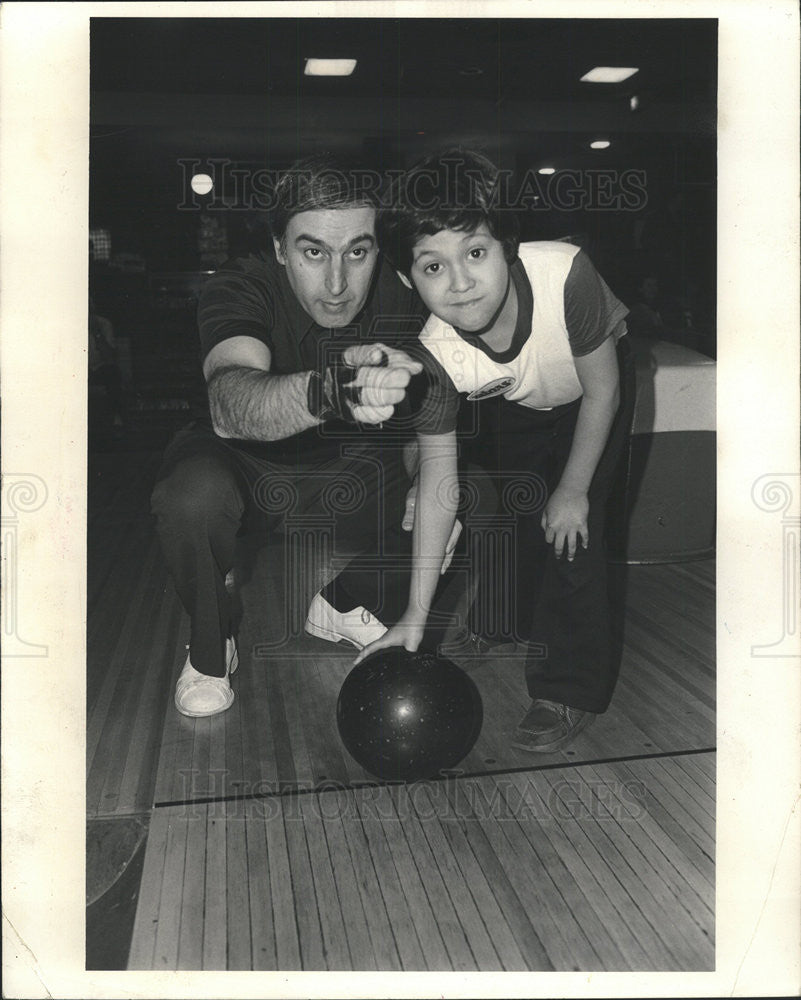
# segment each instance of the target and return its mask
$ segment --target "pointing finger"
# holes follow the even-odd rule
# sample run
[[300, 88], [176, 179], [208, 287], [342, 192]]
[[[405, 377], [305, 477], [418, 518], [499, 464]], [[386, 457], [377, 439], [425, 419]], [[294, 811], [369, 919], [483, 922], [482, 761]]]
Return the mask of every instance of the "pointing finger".
[[404, 388], [408, 385], [412, 375], [408, 368], [398, 366], [381, 368], [366, 366], [360, 366], [352, 383], [363, 388]]
[[343, 353], [342, 358], [345, 363], [354, 366], [367, 365], [380, 365], [386, 363], [385, 358], [388, 357], [389, 349], [384, 345], [380, 343], [374, 344], [357, 344], [349, 346]]
[[391, 348], [383, 347], [383, 352], [386, 357], [386, 363], [387, 367], [402, 367], [408, 369], [412, 375], [418, 373], [423, 369], [422, 363], [413, 359], [406, 353], [397, 349]]

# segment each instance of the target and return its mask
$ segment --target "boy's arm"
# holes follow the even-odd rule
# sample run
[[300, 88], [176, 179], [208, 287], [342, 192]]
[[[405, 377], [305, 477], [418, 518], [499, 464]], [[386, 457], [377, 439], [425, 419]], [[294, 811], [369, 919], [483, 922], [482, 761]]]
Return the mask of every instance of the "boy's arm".
[[[404, 465], [408, 476], [412, 483], [407, 493], [402, 525], [403, 531], [412, 531], [415, 523], [415, 514], [418, 486], [417, 474], [418, 466], [418, 447], [417, 438], [408, 441], [404, 447], [403, 455]], [[440, 570], [440, 575], [444, 575], [452, 562], [454, 551], [463, 527], [459, 520], [455, 519], [451, 533], [446, 545], [445, 554]]]
[[543, 514], [542, 523], [547, 543], [554, 543], [556, 555], [561, 555], [566, 543], [569, 561], [574, 558], [579, 535], [585, 549], [590, 543], [587, 521], [589, 508], [588, 493], [592, 479], [607, 441], [610, 429], [619, 404], [619, 376], [614, 336], [610, 336], [597, 348], [586, 356], [574, 358], [577, 374], [584, 392], [568, 460], [559, 483], [550, 498]]
[[419, 454], [418, 485], [413, 534], [413, 554], [408, 607], [400, 621], [388, 630], [382, 638], [364, 648], [356, 659], [356, 664], [379, 648], [401, 645], [412, 651], [416, 650], [422, 640], [432, 601], [439, 579], [446, 547], [454, 525], [458, 498], [457, 452], [455, 430], [444, 434], [418, 434]]
[[456, 432], [452, 431], [441, 435], [418, 434], [419, 450], [418, 495], [413, 533], [413, 560], [409, 603], [405, 617], [425, 626], [439, 578], [446, 547], [454, 525], [458, 499], [458, 486]]

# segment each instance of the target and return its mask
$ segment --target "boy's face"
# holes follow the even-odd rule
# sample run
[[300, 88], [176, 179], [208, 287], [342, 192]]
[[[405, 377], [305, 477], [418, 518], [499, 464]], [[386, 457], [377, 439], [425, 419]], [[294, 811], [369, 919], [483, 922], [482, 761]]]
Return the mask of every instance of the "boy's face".
[[413, 250], [413, 262], [410, 274], [413, 283], [428, 309], [449, 324], [467, 332], [477, 331], [488, 324], [501, 304], [507, 289], [508, 277], [508, 266], [501, 243], [492, 236], [483, 223], [472, 233], [444, 230], [432, 236], [425, 236], [418, 241]]
[[378, 255], [375, 233], [375, 210], [367, 205], [338, 209], [319, 209], [302, 212], [292, 217], [287, 225], [283, 247], [278, 240], [273, 240], [277, 259], [285, 267], [289, 283], [303, 309], [321, 326], [331, 328], [346, 327], [360, 311], [366, 300]]

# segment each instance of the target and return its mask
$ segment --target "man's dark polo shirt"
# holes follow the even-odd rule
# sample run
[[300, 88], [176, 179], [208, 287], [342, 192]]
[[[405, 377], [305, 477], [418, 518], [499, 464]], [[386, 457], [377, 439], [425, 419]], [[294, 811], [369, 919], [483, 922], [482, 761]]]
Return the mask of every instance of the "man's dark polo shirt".
[[234, 336], [250, 336], [265, 343], [271, 351], [271, 373], [280, 375], [321, 369], [330, 358], [338, 356], [350, 345], [375, 341], [402, 348], [426, 363], [426, 373], [414, 379], [405, 402], [396, 408], [395, 416], [379, 430], [332, 420], [289, 438], [270, 442], [235, 441], [227, 443], [269, 460], [294, 466], [314, 465], [340, 456], [342, 444], [370, 449], [386, 448], [411, 436], [416, 430], [427, 434], [453, 430], [458, 399], [446, 391], [438, 373], [434, 372], [417, 338], [428, 314], [415, 292], [406, 288], [391, 268], [379, 259], [365, 306], [348, 327], [330, 329], [319, 326], [302, 308], [288, 282], [285, 266], [280, 265], [270, 251], [227, 262], [206, 281], [199, 305], [198, 317], [203, 361], [214, 346]]

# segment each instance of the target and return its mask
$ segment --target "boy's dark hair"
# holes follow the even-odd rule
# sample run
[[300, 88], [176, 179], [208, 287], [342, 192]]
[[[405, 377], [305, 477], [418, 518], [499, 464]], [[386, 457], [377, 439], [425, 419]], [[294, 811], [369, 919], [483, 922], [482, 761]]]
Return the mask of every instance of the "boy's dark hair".
[[484, 222], [493, 237], [502, 244], [507, 262], [512, 263], [517, 255], [520, 239], [518, 220], [514, 212], [503, 204], [498, 169], [490, 160], [476, 151], [454, 148], [421, 160], [396, 181], [378, 214], [377, 231], [379, 246], [397, 270], [408, 276], [413, 262], [413, 248], [422, 236], [435, 234], [446, 229], [471, 233]]
[[367, 206], [376, 207], [377, 201], [371, 190], [371, 185], [365, 182], [365, 171], [357, 171], [344, 164], [329, 153], [321, 153], [297, 161], [281, 174], [273, 190], [273, 205], [269, 218], [271, 234], [283, 247], [289, 220], [301, 212], [323, 209], [338, 209]]

